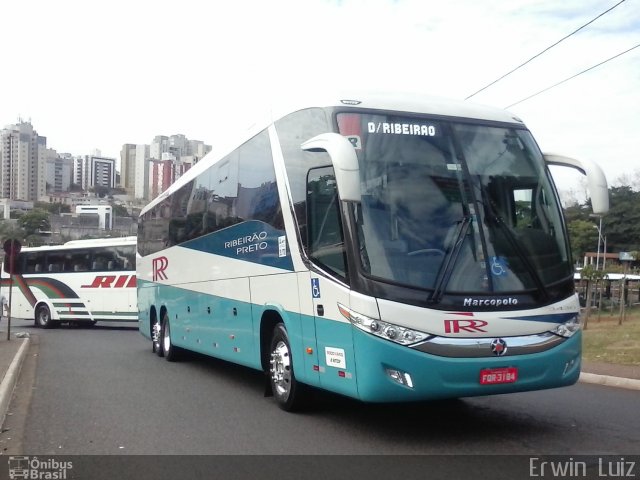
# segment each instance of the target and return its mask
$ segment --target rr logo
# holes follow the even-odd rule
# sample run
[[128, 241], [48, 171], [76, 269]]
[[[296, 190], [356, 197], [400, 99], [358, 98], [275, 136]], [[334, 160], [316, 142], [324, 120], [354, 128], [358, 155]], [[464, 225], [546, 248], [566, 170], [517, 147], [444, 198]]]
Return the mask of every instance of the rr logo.
[[164, 272], [168, 266], [168, 259], [163, 256], [152, 259], [153, 281], [163, 280], [167, 280], [168, 278], [165, 272]]
[[460, 320], [444, 320], [445, 326], [445, 333], [457, 334], [463, 332], [472, 333], [481, 332], [485, 332], [487, 331], [481, 328], [484, 327], [489, 323], [482, 320], [472, 320], [462, 319]]

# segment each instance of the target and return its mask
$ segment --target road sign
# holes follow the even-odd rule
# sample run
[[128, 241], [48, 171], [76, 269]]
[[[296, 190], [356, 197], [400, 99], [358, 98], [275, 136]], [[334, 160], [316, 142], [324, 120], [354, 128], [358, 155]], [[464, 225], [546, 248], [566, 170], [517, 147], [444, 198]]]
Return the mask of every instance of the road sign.
[[4, 252], [9, 256], [14, 256], [19, 254], [21, 250], [21, 244], [18, 240], [14, 239], [8, 239], [4, 242], [3, 246]]
[[619, 252], [619, 260], [622, 261], [634, 261], [636, 260], [633, 254], [633, 252]]
[[15, 273], [15, 266], [16, 258], [21, 250], [21, 244], [18, 240], [14, 239], [8, 239], [3, 243], [3, 248], [6, 255], [4, 263], [4, 271], [11, 274]]
[[[20, 252], [21, 248], [21, 243], [15, 239], [7, 239], [2, 246], [6, 255], [4, 263], [4, 268], [11, 276], [9, 287], [9, 295], [7, 321], [7, 340], [10, 340], [11, 328], [11, 308], [13, 285], [13, 275], [15, 272], [15, 266], [16, 258]], [[4, 307], [0, 306], [0, 310]]]

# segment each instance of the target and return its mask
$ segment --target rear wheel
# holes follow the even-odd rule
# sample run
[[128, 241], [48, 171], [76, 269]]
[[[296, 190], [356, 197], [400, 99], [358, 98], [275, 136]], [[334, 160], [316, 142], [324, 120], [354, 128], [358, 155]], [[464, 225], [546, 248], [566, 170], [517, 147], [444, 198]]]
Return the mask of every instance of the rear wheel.
[[181, 349], [173, 344], [171, 340], [171, 328], [169, 319], [167, 314], [165, 316], [162, 323], [162, 348], [164, 355], [165, 359], [171, 362], [178, 360], [181, 352]]
[[44, 304], [37, 306], [35, 313], [35, 323], [37, 327], [44, 328], [49, 328], [53, 327], [53, 322], [51, 319], [51, 315], [50, 310], [48, 306]]
[[305, 400], [305, 386], [297, 382], [294, 372], [291, 350], [287, 332], [284, 324], [280, 323], [275, 326], [272, 337], [270, 351], [270, 378], [272, 391], [275, 399], [279, 407], [286, 411], [294, 411], [299, 410], [304, 406]]

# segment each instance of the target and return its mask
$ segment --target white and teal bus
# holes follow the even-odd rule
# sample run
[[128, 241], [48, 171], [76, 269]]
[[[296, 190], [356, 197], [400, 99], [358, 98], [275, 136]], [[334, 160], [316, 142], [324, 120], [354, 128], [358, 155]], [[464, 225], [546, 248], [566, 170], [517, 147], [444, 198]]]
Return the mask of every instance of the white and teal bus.
[[276, 401], [285, 411], [299, 408], [310, 385], [369, 402], [393, 402], [495, 394], [559, 387], [576, 383], [580, 372], [581, 342], [578, 301], [574, 292], [573, 267], [560, 204], [547, 164], [573, 166], [588, 175], [594, 212], [601, 213], [608, 209], [607, 183], [599, 166], [556, 155], [544, 156], [522, 121], [508, 112], [467, 103], [412, 96], [354, 96], [316, 99], [274, 110], [251, 128], [217, 147], [141, 212], [138, 235], [138, 299], [140, 332], [152, 341], [152, 350], [171, 361], [184, 349], [194, 351], [264, 371]]
[[[78, 323], [93, 325], [99, 321], [134, 322], [138, 321], [136, 294], [136, 236], [130, 237], [77, 240], [58, 245], [23, 248], [15, 260], [14, 275], [10, 278], [3, 265], [2, 292], [7, 299], [11, 298], [10, 309], [13, 318], [33, 318], [37, 327], [48, 328], [64, 323]], [[14, 285], [9, 293], [12, 277]]]

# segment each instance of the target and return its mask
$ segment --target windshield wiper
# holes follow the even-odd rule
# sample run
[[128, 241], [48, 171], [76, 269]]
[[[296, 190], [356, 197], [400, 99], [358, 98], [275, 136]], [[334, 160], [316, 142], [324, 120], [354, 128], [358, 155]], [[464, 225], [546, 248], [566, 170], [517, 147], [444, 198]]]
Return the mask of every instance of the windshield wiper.
[[449, 250], [443, 261], [442, 265], [437, 276], [434, 289], [427, 301], [431, 304], [438, 304], [441, 300], [445, 289], [451, 277], [455, 263], [458, 258], [468, 231], [473, 219], [472, 215], [465, 215], [461, 222], [460, 220], [453, 246]]

